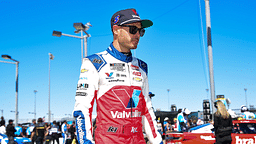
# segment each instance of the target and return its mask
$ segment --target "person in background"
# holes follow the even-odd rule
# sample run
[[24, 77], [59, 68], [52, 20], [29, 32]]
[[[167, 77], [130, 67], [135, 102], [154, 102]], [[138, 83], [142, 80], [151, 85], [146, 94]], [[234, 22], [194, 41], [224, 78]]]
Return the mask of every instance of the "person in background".
[[[5, 125], [1, 125], [3, 126], [0, 126], [0, 134], [6, 134], [6, 129]], [[0, 135], [0, 137], [1, 137], [1, 136]]]
[[46, 128], [43, 122], [43, 119], [42, 118], [38, 118], [37, 122], [38, 122], [34, 128], [32, 133], [31, 135], [32, 139], [35, 135], [35, 140], [36, 144], [43, 144], [43, 141], [45, 137], [46, 132]]
[[199, 125], [200, 125], [204, 124], [203, 120], [200, 118], [199, 117], [196, 124]]
[[63, 144], [66, 144], [67, 137], [68, 131], [67, 126], [67, 122], [65, 119], [61, 127], [62, 134], [63, 140]]
[[172, 126], [172, 131], [178, 131], [177, 118], [174, 118], [173, 121], [174, 122]]
[[34, 143], [36, 139], [36, 135], [33, 136], [35, 137], [31, 137], [33, 130], [36, 124], [36, 119], [32, 119], [32, 123], [31, 123], [29, 128], [31, 135], [30, 133], [31, 143], [33, 144], [34, 144]]
[[249, 111], [249, 110], [246, 106], [242, 105], [241, 108], [242, 118], [245, 120], [254, 120], [255, 118], [255, 114], [250, 112]]
[[58, 133], [59, 127], [56, 122], [57, 121], [53, 121], [53, 125], [51, 127], [51, 132], [52, 140], [53, 144], [55, 144], [55, 140], [57, 143], [58, 144], [59, 144], [59, 138]]
[[185, 107], [182, 111], [182, 112], [179, 113], [177, 117], [177, 121], [178, 129], [179, 132], [183, 132], [187, 131], [190, 125], [189, 126], [188, 120], [188, 116], [191, 112], [186, 108]]
[[169, 119], [170, 118], [166, 117], [165, 116], [164, 123], [163, 122], [165, 131], [166, 132], [170, 130], [169, 127], [169, 122], [168, 124]]
[[217, 109], [217, 110], [214, 114], [214, 126], [216, 139], [216, 143], [214, 144], [231, 144], [232, 140], [231, 136], [233, 124], [232, 125], [232, 120], [231, 116], [228, 112], [225, 106], [221, 101], [218, 101], [214, 103], [214, 105]]
[[162, 123], [159, 121], [161, 120], [157, 120], [157, 130], [162, 136], [163, 132]]
[[16, 131], [15, 127], [13, 125], [13, 119], [12, 121], [10, 118], [9, 123], [6, 128], [6, 132], [8, 139], [8, 144], [15, 144], [16, 142], [14, 140], [15, 134], [14, 134]]
[[69, 130], [68, 130], [71, 135], [71, 138], [72, 142], [75, 140], [77, 144], [76, 134], [76, 130], [75, 121], [73, 121], [71, 126], [70, 126]]
[[47, 123], [45, 123], [46, 130], [45, 137], [45, 144], [50, 144], [51, 142], [52, 137], [51, 134], [52, 134], [50, 130], [51, 130], [51, 126], [49, 122], [49, 124]]
[[3, 116], [1, 116], [0, 126], [5, 125], [5, 121]]
[[18, 137], [25, 137], [23, 134], [23, 130], [21, 124], [17, 124], [19, 125], [15, 127], [16, 130], [15, 135]]

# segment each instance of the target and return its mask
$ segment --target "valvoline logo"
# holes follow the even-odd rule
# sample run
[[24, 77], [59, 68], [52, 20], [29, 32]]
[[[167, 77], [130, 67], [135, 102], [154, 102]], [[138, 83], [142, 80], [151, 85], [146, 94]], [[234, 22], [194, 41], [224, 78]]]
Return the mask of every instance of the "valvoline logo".
[[125, 108], [136, 108], [139, 102], [139, 97], [141, 93], [141, 90], [138, 90], [134, 89], [132, 94], [131, 97], [125, 89], [115, 89], [117, 90], [113, 90], [113, 92], [115, 95], [120, 101], [124, 107]]
[[113, 72], [109, 73], [104, 73], [107, 75], [107, 79], [110, 79], [114, 77], [112, 77], [113, 73]]

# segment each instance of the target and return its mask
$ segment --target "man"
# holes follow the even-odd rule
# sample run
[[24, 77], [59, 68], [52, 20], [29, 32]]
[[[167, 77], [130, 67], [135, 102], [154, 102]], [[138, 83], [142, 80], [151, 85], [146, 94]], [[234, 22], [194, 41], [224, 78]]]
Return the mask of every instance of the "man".
[[178, 114], [177, 118], [178, 122], [177, 120], [178, 130], [180, 132], [184, 132], [188, 130], [189, 125], [188, 120], [188, 116], [191, 112], [186, 108], [184, 108], [181, 113]]
[[53, 124], [51, 128], [51, 132], [53, 144], [55, 143], [55, 139], [57, 143], [58, 144], [59, 144], [59, 139], [58, 132], [59, 126], [58, 126], [56, 121], [53, 121]]
[[15, 134], [14, 134], [16, 131], [15, 127], [13, 125], [13, 119], [12, 121], [10, 118], [9, 123], [6, 128], [6, 132], [8, 139], [8, 144], [15, 144], [14, 138]]
[[16, 130], [15, 135], [18, 137], [25, 137], [23, 134], [23, 130], [21, 124], [17, 124], [19, 125], [15, 127]]
[[32, 133], [31, 135], [32, 139], [35, 135], [35, 140], [36, 144], [43, 144], [43, 141], [45, 137], [46, 131], [45, 124], [44, 126], [42, 118], [38, 118], [37, 122], [38, 122], [34, 128]]
[[170, 118], [166, 117], [165, 116], [164, 123], [163, 122], [165, 131], [166, 132], [170, 130], [169, 127], [169, 122], [168, 124], [169, 119]]
[[100, 144], [105, 143], [118, 144], [122, 143], [129, 144], [141, 144], [145, 143], [143, 133], [143, 126], [149, 140], [152, 144], [159, 144], [162, 140], [161, 136], [157, 131], [155, 117], [150, 98], [149, 96], [147, 70], [147, 64], [141, 60], [132, 56], [131, 50], [136, 49], [140, 39], [145, 33], [145, 28], [152, 26], [153, 22], [149, 20], [141, 20], [136, 10], [134, 9], [127, 9], [116, 12], [111, 19], [111, 27], [113, 35], [113, 41], [106, 51], [89, 56], [83, 60], [80, 76], [77, 87], [76, 96], [76, 101], [73, 114], [76, 118], [77, 132], [77, 137], [80, 144], [88, 143], [92, 143], [92, 112], [94, 101], [96, 98], [97, 106], [97, 114], [96, 123], [97, 127], [95, 133], [95, 143]]
[[248, 108], [246, 106], [242, 105], [241, 108], [241, 110], [242, 118], [246, 120], [254, 120], [255, 116], [253, 113], [249, 112]]
[[36, 139], [36, 135], [33, 136], [35, 137], [31, 137], [32, 136], [32, 133], [36, 124], [36, 119], [32, 119], [32, 123], [31, 123], [29, 128], [31, 135], [30, 133], [31, 136], [30, 135], [31, 138], [31, 143], [34, 144], [34, 143]]
[[1, 126], [5, 125], [5, 121], [3, 116], [1, 116], [0, 126]]
[[77, 142], [76, 138], [75, 134], [76, 136], [76, 130], [75, 121], [73, 121], [72, 124], [68, 130], [71, 135], [71, 139], [72, 143], [73, 141]]
[[68, 131], [67, 126], [67, 122], [65, 119], [61, 127], [62, 134], [63, 140], [63, 144], [66, 144], [67, 136]]

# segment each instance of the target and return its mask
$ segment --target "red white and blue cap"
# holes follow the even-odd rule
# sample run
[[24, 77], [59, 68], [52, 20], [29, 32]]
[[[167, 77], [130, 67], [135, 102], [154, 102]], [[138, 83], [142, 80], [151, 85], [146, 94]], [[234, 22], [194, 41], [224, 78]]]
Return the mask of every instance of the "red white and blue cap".
[[152, 21], [147, 19], [141, 20], [139, 15], [135, 9], [124, 9], [126, 10], [121, 10], [117, 12], [112, 16], [111, 21], [111, 27], [112, 29], [113, 25], [123, 25], [137, 22], [141, 22], [142, 28], [146, 28], [152, 26], [153, 24], [153, 22]]

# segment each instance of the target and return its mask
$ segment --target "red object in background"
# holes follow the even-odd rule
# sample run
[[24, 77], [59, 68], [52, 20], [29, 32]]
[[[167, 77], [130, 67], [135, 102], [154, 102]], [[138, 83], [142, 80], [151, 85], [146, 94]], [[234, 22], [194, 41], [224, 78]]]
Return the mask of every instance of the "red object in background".
[[[232, 133], [231, 138], [232, 136], [232, 144], [256, 144], [256, 120], [244, 120], [240, 121], [238, 120], [233, 120], [234, 130], [236, 130], [238, 129], [237, 133]], [[215, 142], [215, 137], [213, 133], [195, 133], [186, 132], [182, 133], [170, 133], [166, 134], [166, 143], [169, 144], [214, 144]], [[242, 128], [244, 125], [244, 128], [247, 128], [247, 131], [243, 130]], [[251, 133], [246, 133], [246, 132], [250, 132]], [[237, 126], [239, 127], [234, 127]]]

